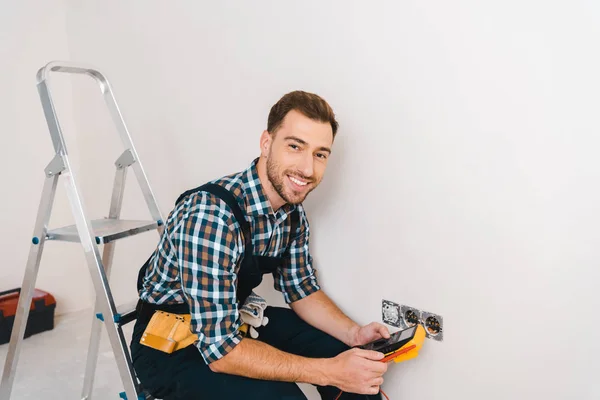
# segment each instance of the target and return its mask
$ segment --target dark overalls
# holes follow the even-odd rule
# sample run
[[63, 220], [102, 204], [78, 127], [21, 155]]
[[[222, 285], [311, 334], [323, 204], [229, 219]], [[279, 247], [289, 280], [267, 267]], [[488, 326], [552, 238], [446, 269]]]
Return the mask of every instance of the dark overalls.
[[[241, 376], [213, 372], [205, 362], [196, 346], [192, 345], [171, 354], [167, 354], [139, 344], [140, 339], [155, 309], [177, 314], [190, 314], [189, 304], [154, 305], [139, 300], [137, 309], [138, 316], [134, 329], [131, 346], [132, 359], [136, 373], [144, 389], [156, 397], [165, 400], [296, 400], [307, 399], [295, 383], [253, 379]], [[259, 340], [283, 351], [305, 357], [324, 358], [334, 357], [340, 353], [349, 349], [347, 345], [308, 324], [298, 317], [292, 309], [277, 307], [267, 307], [264, 314], [270, 319], [268, 325], [256, 329], [259, 333]], [[237, 292], [238, 305], [242, 305], [253, 289], [261, 283], [263, 274], [273, 273], [289, 254], [288, 251], [281, 257], [258, 256], [247, 252], [238, 271]], [[201, 191], [209, 192], [219, 197], [227, 203], [241, 227], [246, 249], [252, 249], [252, 237], [249, 225], [242, 210], [234, 197], [229, 191], [216, 184], [207, 184], [181, 194], [176, 203], [177, 204], [190, 194]], [[334, 387], [317, 387], [322, 399], [333, 400], [338, 396], [340, 390]], [[380, 399], [380, 395], [368, 396], [344, 393], [339, 400]], [[149, 259], [140, 270], [138, 278], [138, 291], [141, 290], [143, 281], [148, 265]], [[291, 234], [295, 233], [299, 220], [297, 209], [291, 216], [292, 227]]]

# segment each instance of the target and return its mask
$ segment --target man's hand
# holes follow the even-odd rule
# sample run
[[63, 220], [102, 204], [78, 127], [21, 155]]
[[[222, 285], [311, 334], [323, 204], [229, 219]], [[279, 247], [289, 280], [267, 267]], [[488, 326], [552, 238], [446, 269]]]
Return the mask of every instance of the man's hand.
[[355, 348], [344, 352], [331, 359], [331, 365], [328, 369], [328, 380], [330, 385], [337, 387], [345, 392], [363, 394], [375, 394], [379, 393], [381, 384], [383, 383], [383, 375], [387, 370], [387, 364], [380, 361], [383, 357], [383, 353]]
[[351, 347], [363, 345], [382, 338], [388, 339], [390, 335], [388, 328], [384, 325], [376, 322], [374, 322], [362, 327], [356, 326], [350, 333], [350, 339]]

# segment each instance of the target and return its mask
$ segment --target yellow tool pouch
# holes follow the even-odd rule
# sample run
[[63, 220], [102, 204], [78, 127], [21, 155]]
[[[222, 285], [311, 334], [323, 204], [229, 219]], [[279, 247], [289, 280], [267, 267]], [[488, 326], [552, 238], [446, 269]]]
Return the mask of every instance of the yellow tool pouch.
[[193, 344], [198, 338], [197, 334], [193, 333], [190, 328], [191, 314], [173, 314], [162, 311], [155, 311], [146, 328], [140, 340], [140, 344], [169, 354]]
[[[140, 340], [140, 344], [163, 352], [169, 354], [195, 343], [198, 339], [197, 334], [193, 333], [190, 326], [191, 314], [174, 314], [161, 311], [155, 311], [146, 328]], [[244, 323], [239, 329], [246, 335], [248, 326]]]

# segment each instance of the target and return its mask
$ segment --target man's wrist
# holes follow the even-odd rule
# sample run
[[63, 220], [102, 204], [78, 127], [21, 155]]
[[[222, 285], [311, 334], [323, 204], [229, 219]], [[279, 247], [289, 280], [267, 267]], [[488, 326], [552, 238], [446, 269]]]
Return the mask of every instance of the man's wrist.
[[347, 337], [345, 341], [345, 342], [349, 347], [353, 347], [357, 345], [358, 343], [357, 339], [359, 330], [360, 330], [360, 326], [358, 324], [354, 323], [347, 331]]
[[334, 385], [333, 379], [331, 373], [333, 369], [332, 366], [332, 359], [325, 358], [309, 359], [311, 366], [305, 370], [307, 371], [311, 371], [304, 382], [320, 386], [329, 386]]

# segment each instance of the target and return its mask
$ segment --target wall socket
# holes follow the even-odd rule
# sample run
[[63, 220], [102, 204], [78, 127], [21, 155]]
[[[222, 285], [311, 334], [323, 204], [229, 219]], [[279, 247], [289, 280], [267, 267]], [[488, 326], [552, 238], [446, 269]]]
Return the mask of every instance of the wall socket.
[[417, 324], [421, 324], [425, 329], [426, 337], [438, 341], [443, 341], [443, 319], [440, 315], [425, 311], [422, 311], [416, 308], [405, 305], [401, 305], [397, 303], [384, 299], [382, 302], [382, 319], [384, 323], [398, 328], [405, 329], [409, 328]]
[[382, 318], [383, 322], [392, 326], [397, 327], [401, 327], [401, 306], [393, 302], [386, 300], [382, 300]]

